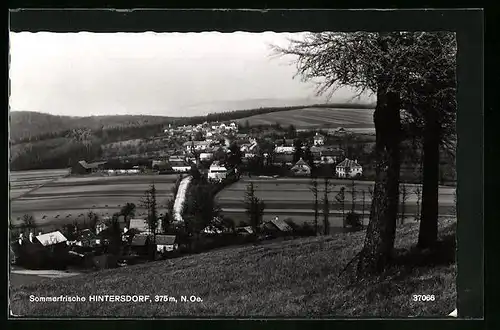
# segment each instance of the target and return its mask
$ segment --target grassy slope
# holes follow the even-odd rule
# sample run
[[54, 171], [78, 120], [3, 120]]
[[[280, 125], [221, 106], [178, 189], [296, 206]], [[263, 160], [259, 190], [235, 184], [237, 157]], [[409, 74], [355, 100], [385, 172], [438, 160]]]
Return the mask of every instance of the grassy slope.
[[[440, 237], [444, 242], [440, 254], [430, 258], [435, 262], [435, 266], [418, 266], [419, 261], [429, 263], [429, 259], [414, 256], [409, 248], [415, 244], [419, 228], [414, 224], [401, 227], [397, 234], [396, 247], [399, 251], [398, 264], [382, 276], [368, 279], [361, 283], [349, 284], [351, 269], [339, 276], [340, 272], [361, 247], [364, 237], [364, 232], [313, 238], [306, 238], [268, 244], [255, 247], [251, 246], [226, 249], [154, 263], [63, 279], [45, 280], [37, 284], [11, 288], [10, 307], [15, 314], [27, 316], [109, 316], [116, 317], [149, 316], [310, 316], [440, 316], [449, 314], [455, 307], [456, 294], [455, 285], [456, 267], [454, 261], [454, 238], [456, 222], [450, 218], [440, 222]], [[63, 294], [86, 296], [90, 294], [131, 294], [152, 295], [187, 296], [196, 295], [204, 300], [200, 303], [126, 303], [29, 303], [29, 295], [52, 296]], [[433, 302], [411, 302], [411, 294], [435, 294], [437, 299]]]
[[373, 109], [359, 109], [337, 108], [333, 107], [329, 108], [320, 107], [314, 108], [305, 108], [261, 114], [251, 116], [237, 120], [240, 125], [245, 125], [247, 121], [251, 125], [273, 125], [279, 122], [281, 126], [286, 127], [291, 124], [299, 128], [314, 127], [337, 127], [339, 126], [347, 128], [373, 128]]

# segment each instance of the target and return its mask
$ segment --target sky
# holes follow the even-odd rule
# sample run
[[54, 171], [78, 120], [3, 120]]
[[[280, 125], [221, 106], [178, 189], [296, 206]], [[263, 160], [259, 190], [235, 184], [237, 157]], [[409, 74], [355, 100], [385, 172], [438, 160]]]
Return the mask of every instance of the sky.
[[[303, 33], [223, 33], [215, 32], [193, 33], [76, 33], [22, 32], [10, 34], [10, 109], [20, 111], [35, 111], [59, 115], [79, 116], [129, 114], [178, 116], [187, 116], [264, 106], [293, 105], [308, 103], [323, 103], [325, 98], [315, 98], [315, 85], [311, 82], [303, 82], [297, 76], [293, 57], [272, 57], [271, 44], [285, 46], [289, 45], [289, 38], [300, 39]], [[335, 102], [352, 101], [355, 94], [352, 90], [345, 88], [338, 91], [330, 101]], [[370, 102], [369, 98], [363, 97], [361, 101]]]

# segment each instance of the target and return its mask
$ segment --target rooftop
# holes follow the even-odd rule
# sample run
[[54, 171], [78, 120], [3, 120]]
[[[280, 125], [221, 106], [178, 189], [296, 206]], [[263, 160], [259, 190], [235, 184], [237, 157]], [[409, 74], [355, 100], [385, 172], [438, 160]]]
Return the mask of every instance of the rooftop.
[[337, 167], [347, 167], [352, 168], [356, 167], [360, 167], [362, 166], [358, 164], [357, 161], [346, 158], [342, 162], [337, 165]]

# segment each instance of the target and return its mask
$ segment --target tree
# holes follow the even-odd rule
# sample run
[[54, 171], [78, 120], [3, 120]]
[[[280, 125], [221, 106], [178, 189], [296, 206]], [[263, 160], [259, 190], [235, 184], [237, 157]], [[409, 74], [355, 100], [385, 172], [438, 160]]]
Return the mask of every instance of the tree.
[[418, 222], [420, 219], [420, 212], [421, 194], [422, 191], [420, 183], [417, 183], [413, 191], [415, 194], [417, 199], [416, 204], [416, 211], [415, 218]]
[[398, 201], [399, 173], [400, 162], [399, 157], [399, 145], [401, 138], [400, 115], [400, 97], [406, 74], [404, 53], [407, 47], [404, 33], [395, 32], [389, 33], [372, 33], [368, 32], [340, 33], [309, 33], [304, 40], [292, 40], [289, 48], [273, 47], [278, 53], [298, 56], [297, 63], [298, 72], [305, 81], [323, 77], [318, 85], [318, 94], [333, 93], [338, 87], [347, 85], [358, 89], [360, 94], [366, 91], [376, 92], [377, 102], [374, 114], [374, 121], [376, 132], [376, 156], [377, 160], [374, 195], [370, 215], [370, 220], [363, 249], [359, 256], [357, 272], [358, 276], [381, 272], [388, 262], [394, 243]]
[[242, 159], [241, 161], [242, 155], [242, 154], [239, 146], [234, 142], [229, 146], [229, 153], [227, 161], [228, 165], [232, 167], [237, 167], [237, 168], [241, 165]]
[[295, 139], [294, 142], [294, 151], [293, 162], [296, 163], [299, 159], [303, 157], [302, 142], [300, 139]]
[[185, 207], [186, 221], [188, 225], [187, 228], [189, 234], [193, 235], [198, 243], [200, 234], [206, 227], [211, 225], [216, 217], [220, 214], [220, 207], [215, 202], [213, 198], [211, 186], [205, 183], [199, 183], [191, 186], [186, 200]]
[[174, 221], [174, 213], [175, 195], [173, 198], [169, 198], [166, 203], [166, 210], [162, 223], [162, 231], [164, 234], [168, 233], [171, 228]]
[[422, 207], [420, 227], [418, 242], [418, 248], [429, 248], [434, 246], [437, 240], [438, 221], [439, 167], [440, 147], [444, 147], [453, 155], [456, 141], [455, 127], [456, 109], [456, 38], [454, 33], [448, 32], [437, 32], [435, 33], [423, 33], [419, 40], [420, 47], [414, 56], [414, 60], [420, 63], [408, 82], [409, 86], [408, 107], [414, 116], [422, 118], [423, 128], [423, 176]]
[[330, 232], [330, 226], [329, 219], [330, 211], [329, 198], [329, 194], [331, 191], [332, 186], [330, 182], [328, 177], [324, 177], [324, 194], [322, 199], [323, 209], [323, 234], [327, 236]]
[[22, 218], [22, 228], [29, 231], [35, 230], [37, 227], [37, 225], [34, 216], [29, 214], [24, 214]]
[[406, 207], [406, 203], [408, 199], [409, 191], [407, 186], [404, 182], [400, 185], [401, 187], [401, 225], [404, 224], [405, 215]]
[[318, 220], [319, 212], [318, 193], [318, 183], [316, 178], [315, 178], [310, 181], [310, 185], [309, 190], [313, 193], [314, 201], [313, 207], [314, 211], [314, 225], [315, 235], [317, 235], [318, 231]]
[[314, 159], [313, 155], [311, 151], [311, 147], [308, 145], [307, 145], [304, 151], [303, 156], [304, 161], [306, 161], [311, 168], [312, 170], [314, 167]]
[[135, 216], [136, 206], [134, 203], [126, 203], [121, 209], [119, 213], [119, 215], [123, 216], [124, 218], [125, 225], [128, 229], [130, 223], [130, 219]]
[[361, 218], [364, 223], [365, 216], [365, 212], [366, 198], [366, 191], [364, 190], [360, 191], [362, 192], [362, 214]]
[[99, 220], [99, 218], [98, 214], [90, 210], [87, 214], [88, 224], [89, 228], [94, 231], [96, 230], [97, 224]]
[[247, 190], [245, 194], [244, 201], [246, 213], [249, 219], [250, 225], [253, 230], [255, 236], [260, 232], [260, 226], [262, 222], [262, 219], [265, 207], [265, 202], [256, 197], [253, 182], [250, 182], [247, 186]]
[[343, 225], [345, 228], [345, 187], [342, 186], [339, 191], [335, 197], [335, 198], [341, 209], [342, 213], [342, 220], [344, 225]]
[[357, 195], [356, 197], [357, 192], [356, 190], [355, 181], [353, 178], [351, 181], [351, 213], [354, 213], [355, 211], [355, 206], [357, 199]]
[[297, 135], [296, 129], [293, 124], [290, 124], [287, 131], [287, 135], [289, 139], [294, 139], [298, 136]]
[[188, 174], [189, 175], [192, 177], [192, 181], [194, 184], [199, 183], [202, 179], [203, 178], [201, 173], [197, 167], [195, 166], [197, 165], [192, 164]]
[[142, 206], [147, 210], [147, 216], [146, 221], [148, 225], [149, 230], [153, 239], [151, 243], [152, 247], [151, 248], [152, 254], [151, 256], [153, 260], [156, 258], [156, 235], [158, 224], [157, 202], [156, 197], [157, 191], [153, 182], [150, 187], [145, 193], [141, 201]]
[[120, 254], [121, 246], [121, 236], [119, 220], [120, 213], [116, 213], [112, 215], [110, 223], [109, 222], [110, 228], [110, 243], [109, 252], [114, 255], [118, 255]]
[[200, 131], [196, 131], [195, 135], [194, 136], [194, 141], [203, 141], [204, 139], [203, 133]]

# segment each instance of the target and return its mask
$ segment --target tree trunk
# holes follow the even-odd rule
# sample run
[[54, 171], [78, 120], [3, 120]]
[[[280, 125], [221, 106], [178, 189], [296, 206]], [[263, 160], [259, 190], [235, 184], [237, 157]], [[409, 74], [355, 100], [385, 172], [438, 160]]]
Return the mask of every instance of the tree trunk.
[[360, 255], [357, 271], [358, 277], [368, 274], [380, 273], [385, 267], [390, 257], [394, 244], [396, 224], [398, 213], [399, 181], [400, 165], [400, 140], [401, 136], [400, 123], [400, 99], [398, 93], [381, 91], [379, 87], [377, 94], [377, 104], [374, 115], [374, 120], [376, 131], [376, 153], [377, 157], [376, 172], [376, 177], [370, 214], [370, 218], [364, 245]]
[[429, 248], [433, 246], [437, 240], [438, 222], [438, 199], [439, 189], [438, 185], [439, 181], [439, 124], [437, 116], [437, 112], [432, 109], [428, 109], [425, 113], [426, 115], [423, 148], [423, 178], [422, 201], [422, 206], [420, 228], [418, 242], [418, 248]]

